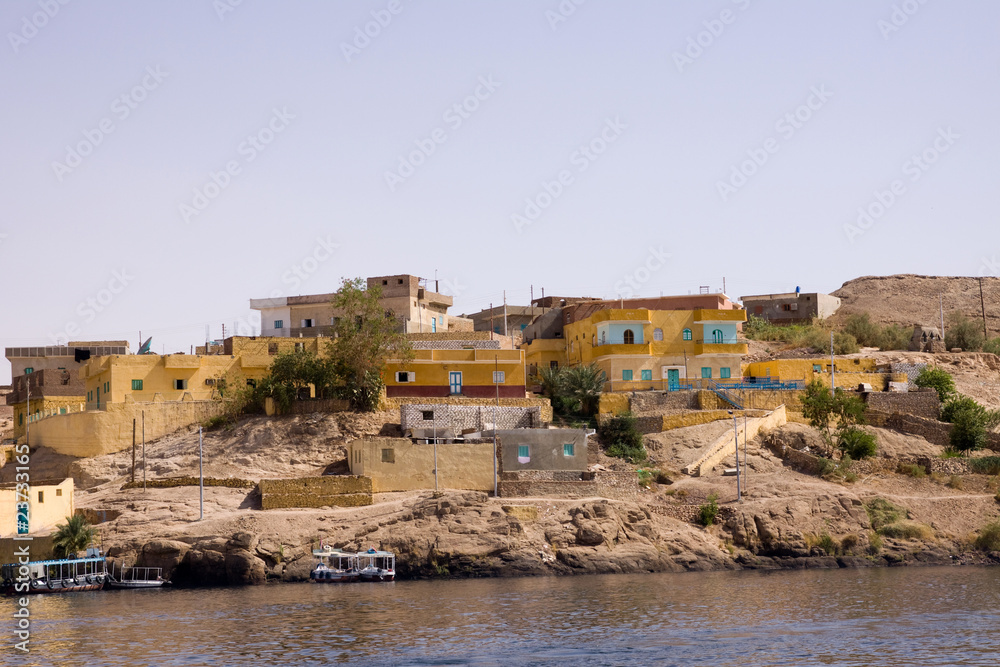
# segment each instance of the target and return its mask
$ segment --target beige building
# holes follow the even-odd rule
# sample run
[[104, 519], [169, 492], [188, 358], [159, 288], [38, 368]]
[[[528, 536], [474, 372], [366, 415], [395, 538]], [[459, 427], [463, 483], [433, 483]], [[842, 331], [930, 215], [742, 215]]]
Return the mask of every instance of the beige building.
[[347, 451], [351, 474], [372, 478], [372, 491], [378, 493], [427, 489], [435, 489], [435, 450], [437, 459], [437, 488], [490, 491], [494, 490], [494, 467], [496, 458], [493, 440], [454, 443], [416, 444], [406, 438], [375, 438], [359, 438], [348, 443]]
[[[381, 304], [387, 313], [396, 319], [403, 333], [438, 333], [456, 329], [467, 330], [471, 329], [466, 319], [449, 316], [446, 311], [453, 305], [453, 298], [430, 290], [427, 280], [406, 274], [402, 275], [369, 277], [367, 281], [369, 287], [380, 286], [382, 291]], [[289, 337], [332, 336], [340, 315], [331, 306], [334, 293], [259, 299], [250, 299], [250, 308], [261, 312], [261, 336]], [[454, 324], [462, 326], [452, 326], [452, 319], [461, 321]]]
[[[41, 480], [30, 484], [28, 488], [28, 534], [45, 533], [55, 529], [57, 524], [64, 523], [68, 517], [74, 515], [74, 485], [72, 477], [61, 480]], [[24, 500], [23, 495], [19, 496], [16, 483], [0, 484], [0, 537], [9, 537], [18, 534], [18, 520], [17, 503]]]

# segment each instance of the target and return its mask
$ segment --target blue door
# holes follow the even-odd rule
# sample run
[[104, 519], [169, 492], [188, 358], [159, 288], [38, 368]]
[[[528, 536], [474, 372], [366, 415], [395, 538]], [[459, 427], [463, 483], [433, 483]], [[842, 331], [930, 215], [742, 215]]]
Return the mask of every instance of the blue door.
[[668, 391], [679, 391], [679, 369], [667, 369]]
[[462, 372], [450, 371], [449, 376], [450, 394], [457, 395], [462, 393]]

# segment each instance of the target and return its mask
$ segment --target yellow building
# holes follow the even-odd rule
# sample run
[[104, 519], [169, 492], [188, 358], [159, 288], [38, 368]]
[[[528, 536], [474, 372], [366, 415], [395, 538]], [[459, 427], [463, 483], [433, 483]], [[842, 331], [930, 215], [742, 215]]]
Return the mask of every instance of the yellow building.
[[831, 362], [830, 358], [780, 359], [750, 363], [744, 366], [743, 374], [748, 377], [757, 378], [769, 378], [775, 381], [786, 382], [800, 381], [807, 384], [815, 379], [828, 386], [833, 382], [839, 387], [852, 389], [863, 383], [872, 385], [874, 389], [881, 391], [886, 389], [889, 381], [907, 382], [905, 374], [878, 370], [877, 360], [870, 358], [848, 358], [840, 357], [833, 360], [834, 377], [831, 377]]
[[739, 335], [746, 316], [744, 310], [698, 308], [687, 310], [655, 310], [644, 308], [610, 308], [598, 310], [578, 320], [568, 316], [560, 339], [536, 339], [525, 345], [528, 367], [536, 368], [555, 365], [572, 365], [596, 363], [606, 374], [606, 391], [626, 391], [650, 389], [678, 389], [686, 385], [699, 385], [702, 381], [738, 379], [741, 375], [741, 360], [749, 348]]
[[437, 397], [460, 396], [475, 398], [496, 398], [498, 390], [501, 398], [525, 398], [525, 363], [523, 350], [474, 349], [418, 349], [413, 351], [414, 357], [411, 361], [391, 360], [387, 363], [384, 379], [387, 397]]
[[[66, 522], [66, 518], [74, 514], [74, 483], [72, 477], [60, 481], [52, 480], [40, 480], [29, 485], [27, 489], [28, 512], [27, 535], [54, 530], [57, 524]], [[23, 489], [19, 492], [18, 485], [14, 483], [0, 485], [0, 537], [7, 537], [19, 534], [17, 504], [25, 499]], [[26, 534], [22, 526], [21, 534]]]

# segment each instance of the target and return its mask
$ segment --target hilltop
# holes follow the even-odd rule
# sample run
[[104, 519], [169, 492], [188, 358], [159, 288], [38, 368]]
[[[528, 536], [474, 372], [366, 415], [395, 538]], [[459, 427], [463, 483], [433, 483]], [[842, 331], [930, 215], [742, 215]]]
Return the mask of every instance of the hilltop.
[[[981, 318], [980, 283], [978, 278], [966, 277], [930, 276], [911, 274], [899, 274], [887, 276], [863, 276], [846, 282], [831, 294], [841, 299], [841, 307], [830, 319], [831, 324], [842, 325], [850, 315], [868, 312], [873, 321], [884, 324], [940, 326], [940, 298], [942, 298], [946, 319], [949, 312], [960, 311], [970, 317]], [[988, 329], [993, 336], [1000, 331], [1000, 278], [984, 277], [982, 283]]]

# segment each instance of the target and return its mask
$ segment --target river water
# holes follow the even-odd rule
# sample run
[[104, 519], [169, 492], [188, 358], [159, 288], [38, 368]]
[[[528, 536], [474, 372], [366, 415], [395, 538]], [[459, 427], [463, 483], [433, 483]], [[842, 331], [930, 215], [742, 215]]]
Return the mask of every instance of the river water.
[[[331, 664], [388, 665], [892, 665], [1000, 665], [1000, 568], [937, 567], [923, 568], [623, 575], [346, 584], [280, 584], [234, 589], [110, 591], [34, 597], [31, 603], [31, 651], [26, 656], [13, 650], [13, 630], [6, 631], [0, 664], [77, 665], [308, 665]], [[4, 628], [11, 628], [12, 601], [3, 601]]]

